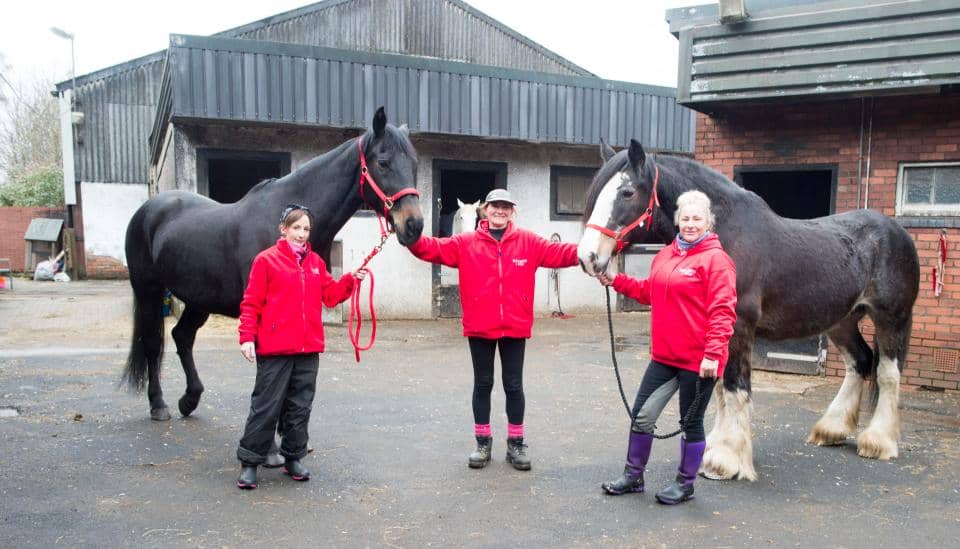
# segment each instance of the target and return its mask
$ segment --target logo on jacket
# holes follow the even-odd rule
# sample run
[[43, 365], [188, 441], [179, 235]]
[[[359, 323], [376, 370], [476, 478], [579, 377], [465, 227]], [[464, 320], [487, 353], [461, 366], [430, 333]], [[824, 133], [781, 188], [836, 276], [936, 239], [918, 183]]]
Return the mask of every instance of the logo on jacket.
[[512, 259], [513, 263], [518, 267], [521, 267], [525, 266], [528, 261], [527, 259]]
[[681, 275], [685, 276], [690, 277], [694, 276], [696, 271], [692, 268], [686, 267], [687, 268], [682, 268], [678, 269], [678, 271]]
[[313, 274], [318, 275], [320, 274], [319, 268], [315, 267], [312, 267], [311, 269]]

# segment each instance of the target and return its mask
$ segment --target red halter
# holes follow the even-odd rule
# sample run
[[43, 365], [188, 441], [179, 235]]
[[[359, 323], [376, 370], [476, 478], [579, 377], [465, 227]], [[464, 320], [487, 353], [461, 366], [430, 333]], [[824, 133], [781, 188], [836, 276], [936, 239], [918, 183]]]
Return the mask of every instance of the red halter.
[[[414, 188], [404, 188], [388, 198], [370, 174], [367, 165], [363, 148], [363, 137], [358, 138], [358, 145], [361, 165], [359, 183], [361, 196], [365, 203], [364, 188], [365, 183], [371, 188], [384, 204], [383, 216], [387, 217], [395, 202], [401, 198], [408, 195], [420, 196], [418, 191]], [[380, 216], [378, 211], [378, 217]]]
[[643, 226], [647, 221], [651, 219], [654, 207], [660, 207], [657, 191], [659, 176], [659, 168], [655, 165], [655, 174], [650, 197], [646, 210], [633, 222], [619, 230], [615, 231], [595, 224], [587, 224], [586, 227], [594, 229], [609, 237], [613, 238], [616, 242], [615, 254], [620, 253], [626, 245], [624, 237], [639, 226]]
[[[364, 184], [369, 185], [384, 204], [383, 214], [376, 212], [381, 232], [381, 239], [379, 244], [366, 256], [358, 270], [365, 268], [371, 259], [380, 252], [391, 232], [384, 221], [389, 215], [389, 211], [400, 198], [409, 195], [420, 196], [418, 191], [414, 188], [403, 189], [388, 198], [370, 174], [368, 169], [363, 148], [363, 136], [358, 141], [361, 168], [359, 182], [361, 198], [366, 203], [364, 195]], [[369, 314], [371, 318], [371, 333], [369, 341], [366, 345], [360, 345], [360, 335], [362, 323], [362, 312], [360, 306], [360, 293], [362, 281], [356, 281], [352, 292], [348, 328], [348, 333], [355, 352], [356, 361], [360, 362], [360, 351], [369, 350], [373, 346], [376, 336], [376, 320], [373, 297], [374, 287], [374, 274], [368, 269], [367, 273], [370, 283], [368, 298]]]

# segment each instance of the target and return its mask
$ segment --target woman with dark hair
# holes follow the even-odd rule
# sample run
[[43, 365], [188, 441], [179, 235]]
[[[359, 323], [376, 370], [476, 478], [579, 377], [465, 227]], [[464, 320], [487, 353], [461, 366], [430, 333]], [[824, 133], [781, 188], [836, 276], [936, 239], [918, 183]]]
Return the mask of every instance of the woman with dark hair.
[[365, 277], [365, 270], [349, 273], [336, 280], [330, 275], [324, 262], [311, 248], [309, 242], [311, 223], [309, 209], [292, 203], [283, 210], [279, 227], [281, 235], [276, 244], [257, 255], [252, 264], [247, 286], [240, 307], [239, 341], [242, 355], [249, 361], [257, 361], [257, 372], [246, 427], [236, 453], [243, 467], [236, 484], [240, 489], [255, 489], [257, 485], [257, 466], [265, 463], [277, 430], [281, 435], [280, 453], [285, 459], [284, 472], [297, 481], [309, 481], [310, 474], [300, 461], [307, 453], [308, 427], [315, 391], [320, 353], [324, 352], [324, 337], [322, 321], [322, 305], [332, 307], [344, 301], [351, 295], [356, 281]]

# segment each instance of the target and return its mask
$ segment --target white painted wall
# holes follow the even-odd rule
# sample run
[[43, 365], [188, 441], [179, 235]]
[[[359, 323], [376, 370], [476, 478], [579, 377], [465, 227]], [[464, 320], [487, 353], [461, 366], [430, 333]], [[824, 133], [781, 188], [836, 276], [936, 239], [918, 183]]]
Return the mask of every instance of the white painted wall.
[[83, 209], [84, 249], [87, 255], [109, 256], [118, 259], [126, 266], [124, 247], [126, 228], [133, 214], [148, 199], [148, 189], [146, 184], [126, 184], [81, 182], [81, 193]]

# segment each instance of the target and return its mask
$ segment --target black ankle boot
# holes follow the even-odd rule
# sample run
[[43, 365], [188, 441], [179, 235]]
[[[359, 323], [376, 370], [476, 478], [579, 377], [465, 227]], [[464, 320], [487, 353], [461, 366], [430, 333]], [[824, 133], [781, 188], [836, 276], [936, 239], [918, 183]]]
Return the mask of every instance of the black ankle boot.
[[245, 463], [244, 462], [239, 476], [236, 482], [238, 488], [248, 490], [257, 489], [257, 466]]
[[527, 446], [524, 442], [523, 437], [507, 438], [507, 444], [506, 461], [512, 464], [515, 469], [520, 470], [531, 470], [531, 461], [527, 453]]
[[297, 459], [287, 459], [284, 468], [284, 473], [290, 476], [294, 481], [308, 481], [310, 477], [310, 473], [306, 467]]
[[477, 469], [485, 467], [491, 461], [492, 441], [492, 437], [486, 436], [476, 436], [477, 448], [470, 454], [468, 463], [469, 467]]
[[629, 493], [642, 493], [644, 490], [644, 481], [643, 472], [636, 473], [631, 467], [625, 467], [623, 474], [616, 480], [606, 482], [602, 484], [602, 488], [606, 494], [613, 495], [621, 495]]
[[656, 498], [658, 502], [667, 505], [674, 505], [692, 499], [694, 492], [693, 483], [688, 481], [681, 476], [678, 475], [674, 481], [656, 494]]

